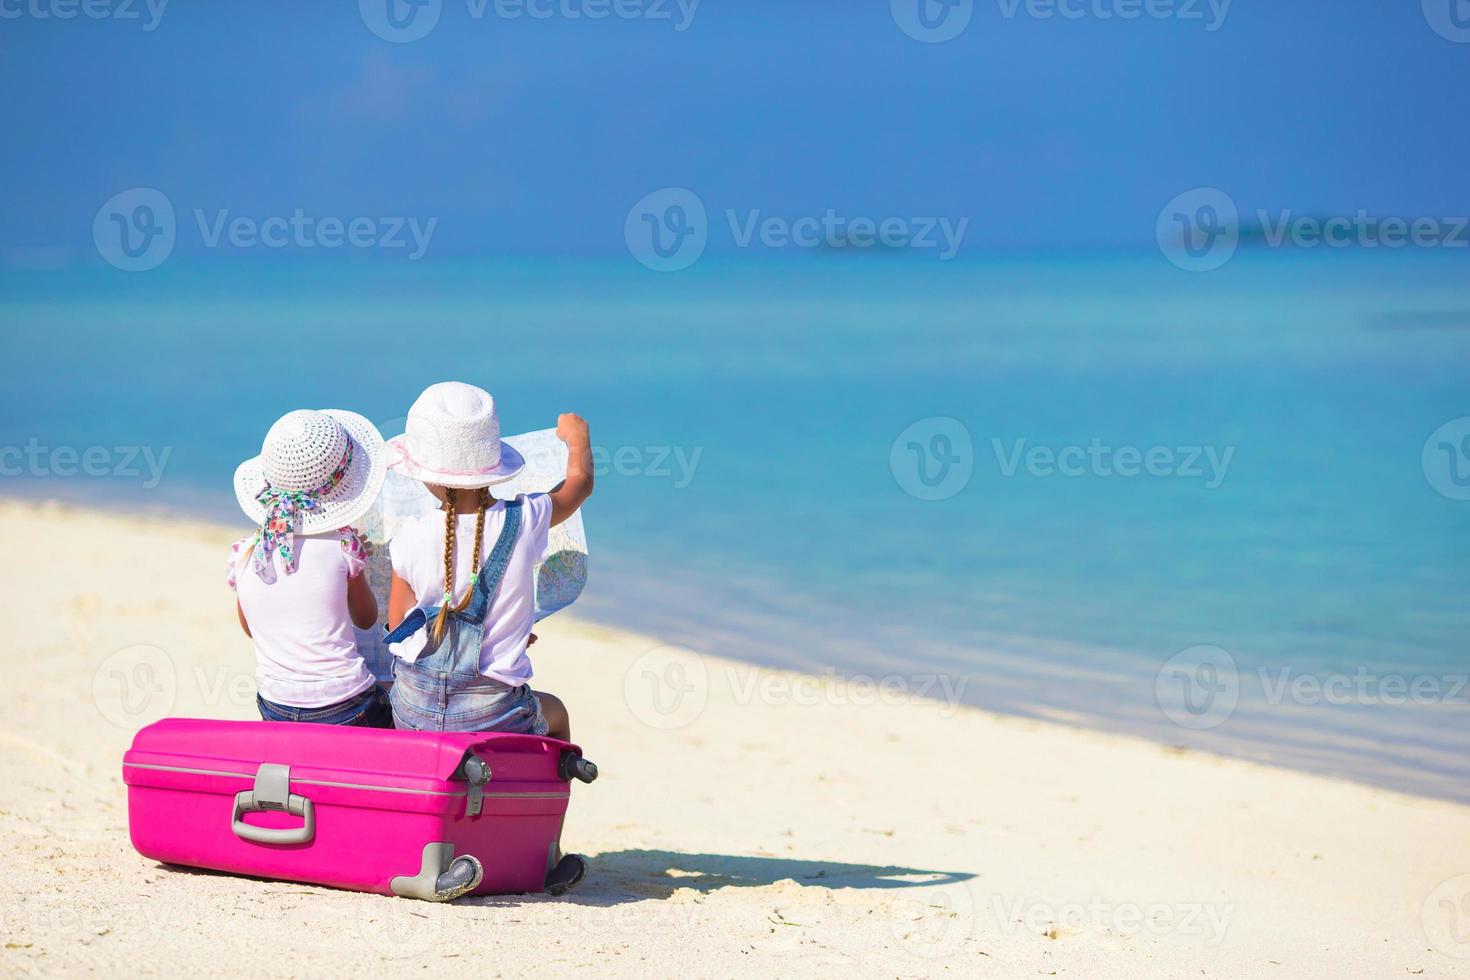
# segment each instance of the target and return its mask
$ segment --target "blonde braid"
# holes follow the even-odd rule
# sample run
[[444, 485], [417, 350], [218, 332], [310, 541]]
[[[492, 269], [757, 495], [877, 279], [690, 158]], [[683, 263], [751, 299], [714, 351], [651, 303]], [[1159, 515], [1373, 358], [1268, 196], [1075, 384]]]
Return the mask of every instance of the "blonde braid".
[[454, 569], [454, 551], [456, 540], [455, 492], [450, 488], [446, 494], [445, 509], [444, 568], [445, 588], [444, 598], [434, 625], [434, 639], [436, 643], [441, 641], [446, 625], [453, 593]]
[[487, 490], [479, 489], [477, 496], [477, 513], [472, 562], [470, 586], [467, 591], [465, 596], [452, 610], [458, 613], [468, 607], [473, 595], [480, 567], [480, 558], [482, 549], [487, 497]]

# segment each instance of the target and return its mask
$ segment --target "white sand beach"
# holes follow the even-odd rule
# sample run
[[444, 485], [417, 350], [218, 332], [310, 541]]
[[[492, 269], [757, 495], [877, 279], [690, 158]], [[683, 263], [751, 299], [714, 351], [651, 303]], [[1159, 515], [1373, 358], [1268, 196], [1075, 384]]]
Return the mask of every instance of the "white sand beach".
[[571, 708], [574, 735], [603, 772], [598, 783], [575, 788], [563, 844], [592, 857], [590, 878], [569, 897], [507, 896], [440, 905], [161, 867], [131, 849], [120, 760], [136, 728], [163, 715], [253, 719], [253, 654], [236, 623], [222, 568], [231, 528], [17, 502], [0, 503], [0, 532], [12, 561], [3, 586], [9, 723], [0, 735], [0, 842], [7, 860], [0, 973], [13, 976], [265, 974], [307, 976], [491, 976], [574, 971], [605, 976], [779, 976], [1380, 977], [1470, 975], [1470, 808], [1133, 740], [916, 699], [874, 699], [862, 690], [661, 647], [658, 641], [557, 615], [539, 628], [536, 686], [559, 693]]

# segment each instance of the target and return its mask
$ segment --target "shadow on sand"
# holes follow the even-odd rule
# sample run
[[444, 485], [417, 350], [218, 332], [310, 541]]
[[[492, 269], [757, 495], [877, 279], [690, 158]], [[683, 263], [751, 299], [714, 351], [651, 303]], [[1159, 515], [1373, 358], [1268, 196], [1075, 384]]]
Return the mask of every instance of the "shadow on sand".
[[691, 889], [703, 895], [726, 887], [761, 887], [789, 879], [803, 886], [824, 888], [891, 889], [942, 885], [972, 879], [975, 875], [965, 872], [948, 872], [890, 866], [848, 864], [840, 862], [638, 849], [606, 852], [591, 857], [588, 877], [576, 890], [557, 900], [539, 896], [489, 896], [468, 901], [488, 905], [547, 900], [599, 906], [668, 898], [678, 889]]

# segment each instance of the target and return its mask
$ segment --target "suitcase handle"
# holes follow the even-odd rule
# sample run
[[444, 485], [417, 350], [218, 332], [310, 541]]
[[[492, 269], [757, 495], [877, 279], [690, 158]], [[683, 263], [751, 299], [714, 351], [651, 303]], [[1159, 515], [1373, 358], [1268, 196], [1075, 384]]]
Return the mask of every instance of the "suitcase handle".
[[[315, 828], [314, 804], [309, 798], [295, 794], [289, 794], [285, 806], [270, 805], [257, 801], [254, 790], [236, 793], [231, 823], [232, 830], [236, 836], [249, 841], [268, 844], [297, 844], [310, 842], [314, 838]], [[280, 810], [303, 818], [303, 825], [295, 828], [264, 828], [245, 823], [241, 818], [244, 813], [265, 811]]]

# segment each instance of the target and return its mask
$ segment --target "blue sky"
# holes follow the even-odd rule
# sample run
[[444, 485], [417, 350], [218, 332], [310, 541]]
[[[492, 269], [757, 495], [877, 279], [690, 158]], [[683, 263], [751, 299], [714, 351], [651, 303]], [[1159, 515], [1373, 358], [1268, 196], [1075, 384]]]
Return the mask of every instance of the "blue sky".
[[[1246, 209], [1445, 216], [1467, 213], [1465, 164], [1470, 155], [1470, 45], [1441, 37], [1415, 2], [1236, 0], [1211, 31], [1216, 12], [1199, 0], [1199, 18], [1101, 18], [1127, 0], [1072, 0], [1081, 18], [1035, 17], [1009, 0], [977, 0], [968, 28], [947, 43], [921, 43], [900, 30], [887, 0], [701, 0], [691, 15], [667, 0], [668, 19], [645, 16], [654, 0], [622, 0], [637, 18], [506, 18], [472, 0], [443, 0], [435, 29], [413, 43], [389, 43], [371, 32], [357, 3], [170, 3], [151, 31], [145, 0], [134, 0], [139, 20], [41, 17], [66, 0], [2, 0], [0, 73], [6, 98], [2, 249], [89, 250], [92, 215], [111, 194], [135, 186], [160, 188], [182, 212], [391, 216], [436, 217], [434, 256], [620, 254], [627, 209], [648, 192], [671, 185], [693, 189], [715, 213], [890, 215], [968, 217], [967, 249], [1060, 249], [1148, 245], [1162, 204], [1189, 187], [1221, 186]], [[555, 0], [582, 12], [599, 0]], [[180, 255], [199, 247], [181, 236]]]

